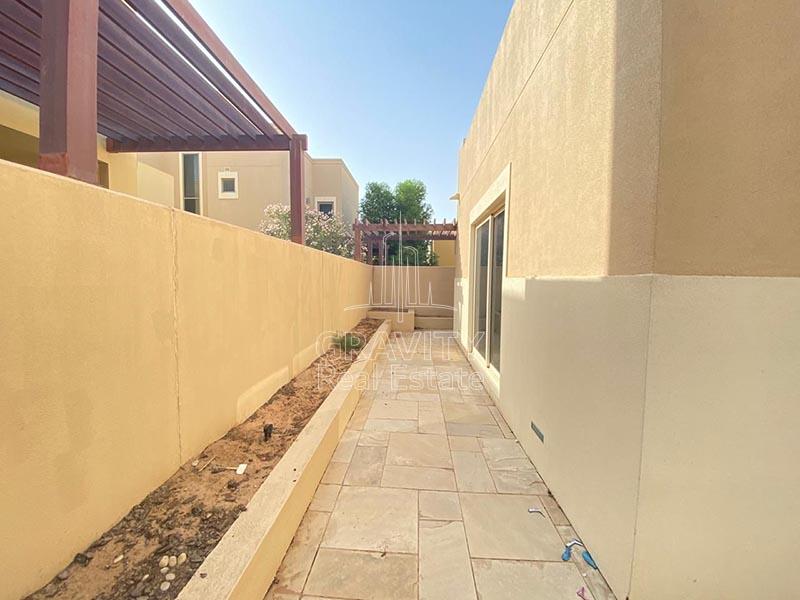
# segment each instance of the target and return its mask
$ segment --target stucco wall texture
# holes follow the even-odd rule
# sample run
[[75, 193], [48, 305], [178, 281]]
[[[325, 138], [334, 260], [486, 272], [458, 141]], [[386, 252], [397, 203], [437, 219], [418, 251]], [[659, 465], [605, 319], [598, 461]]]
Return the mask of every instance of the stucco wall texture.
[[[499, 381], [487, 376], [498, 405], [594, 556], [618, 598], [634, 600], [733, 599], [792, 596], [800, 586], [800, 574], [786, 570], [773, 557], [793, 554], [798, 534], [800, 477], [792, 462], [800, 447], [789, 426], [800, 419], [800, 201], [800, 78], [794, 64], [800, 52], [800, 13], [795, 2], [618, 0], [516, 0], [460, 156], [458, 257], [455, 292], [456, 330], [469, 348], [473, 283], [470, 270], [473, 218], [508, 169], [508, 182], [503, 189], [508, 226], [502, 296], [502, 353]], [[546, 434], [542, 443], [531, 430], [532, 421]]]
[[0, 266], [4, 292], [0, 296], [0, 402], [4, 417], [0, 422], [0, 524], [3, 542], [0, 561], [7, 573], [0, 598], [17, 598], [37, 588], [195, 453], [252, 413], [258, 405], [318, 355], [317, 337], [324, 332], [348, 329], [364, 316], [371, 276], [371, 267], [249, 231], [0, 160], [0, 208]]
[[653, 273], [697, 275], [800, 275], [800, 204], [796, 200], [800, 182], [800, 80], [792, 62], [800, 51], [800, 14], [791, 0], [762, 3], [745, 0], [717, 3], [698, 0], [662, 1], [518, 0], [514, 5], [471, 126], [460, 152], [459, 193], [460, 273], [468, 270], [469, 210], [506, 165], [512, 164], [513, 214], [509, 214], [508, 276], [566, 276]]

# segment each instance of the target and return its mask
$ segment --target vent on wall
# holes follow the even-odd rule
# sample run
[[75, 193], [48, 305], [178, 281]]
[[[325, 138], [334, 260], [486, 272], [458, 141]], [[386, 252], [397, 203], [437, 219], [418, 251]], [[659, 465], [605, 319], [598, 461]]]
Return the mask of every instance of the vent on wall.
[[536, 425], [533, 421], [530, 421], [530, 426], [533, 431], [542, 443], [544, 443], [544, 433]]

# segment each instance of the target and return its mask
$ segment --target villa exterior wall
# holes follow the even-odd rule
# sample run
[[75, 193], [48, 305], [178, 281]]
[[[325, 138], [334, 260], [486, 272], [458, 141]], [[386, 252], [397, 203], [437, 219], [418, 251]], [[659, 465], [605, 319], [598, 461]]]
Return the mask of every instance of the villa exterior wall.
[[19, 598], [39, 587], [194, 454], [244, 418], [320, 353], [316, 338], [326, 331], [347, 330], [365, 315], [372, 267], [246, 230], [19, 165], [0, 160], [0, 268], [6, 293], [0, 295], [0, 400], [5, 418], [0, 425], [0, 511], [4, 543], [0, 561], [6, 570], [1, 597]]
[[[202, 215], [211, 218], [249, 229], [257, 229], [263, 218], [265, 208], [270, 205], [289, 206], [289, 161], [288, 152], [245, 151], [241, 152], [201, 152]], [[335, 199], [334, 213], [348, 223], [354, 222], [358, 210], [359, 198], [359, 186], [342, 159], [318, 159], [305, 155], [305, 194], [307, 206], [316, 208], [316, 199]], [[182, 205], [182, 189], [180, 159], [180, 153], [143, 153], [138, 156], [140, 162], [171, 175], [174, 179], [173, 206], [179, 209]], [[220, 172], [235, 172], [238, 180], [238, 198], [221, 198], [219, 194], [219, 176]]]
[[[10, 130], [6, 136], [0, 130], [0, 159], [13, 161], [28, 166], [35, 167], [38, 161], [39, 116], [37, 107], [0, 90], [0, 125]], [[109, 189], [126, 194], [139, 195], [138, 184], [138, 161], [136, 153], [120, 154], [111, 154], [106, 151], [104, 135], [97, 135], [97, 148], [98, 160], [108, 165], [109, 180], [108, 185]], [[145, 199], [164, 204], [168, 202], [164, 187], [156, 189], [150, 188], [146, 192], [151, 195]], [[153, 195], [157, 191], [158, 195]]]
[[[636, 600], [775, 597], [792, 594], [800, 579], [769, 557], [789, 554], [800, 529], [796, 518], [800, 477], [790, 463], [800, 447], [788, 424], [800, 420], [800, 261], [800, 204], [796, 202], [800, 179], [799, 81], [790, 62], [797, 53], [800, 15], [789, 2], [674, 2], [516, 1], [468, 135], [460, 152], [457, 269], [455, 292], [456, 329], [465, 348], [471, 350], [474, 281], [472, 263], [474, 226], [501, 204], [506, 210], [500, 373], [487, 368], [475, 350], [470, 353], [507, 420], [592, 553], [617, 596]], [[728, 559], [732, 548], [743, 561], [736, 567]], [[544, 434], [544, 442], [532, 431], [532, 423]]]

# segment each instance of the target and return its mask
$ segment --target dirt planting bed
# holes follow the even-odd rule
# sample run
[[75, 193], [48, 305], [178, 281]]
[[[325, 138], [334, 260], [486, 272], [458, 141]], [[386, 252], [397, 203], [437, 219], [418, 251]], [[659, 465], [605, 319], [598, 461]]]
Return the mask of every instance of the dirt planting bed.
[[[175, 474], [130, 511], [125, 517], [82, 552], [48, 584], [27, 598], [33, 600], [48, 598], [114, 600], [129, 598], [136, 600], [175, 598], [246, 506], [251, 498], [380, 325], [380, 320], [364, 319], [351, 331], [364, 341], [359, 349], [346, 351], [333, 347], [277, 392], [246, 421], [206, 448], [203, 453], [183, 465]], [[238, 474], [236, 467], [247, 464], [243, 474]]]

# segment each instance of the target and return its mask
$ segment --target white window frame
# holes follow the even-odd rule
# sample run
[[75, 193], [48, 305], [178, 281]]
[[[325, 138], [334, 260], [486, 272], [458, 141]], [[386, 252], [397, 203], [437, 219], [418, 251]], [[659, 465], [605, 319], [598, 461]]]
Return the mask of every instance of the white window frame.
[[180, 200], [181, 210], [185, 212], [184, 175], [184, 155], [198, 155], [198, 191], [199, 215], [204, 215], [203, 180], [203, 158], [201, 152], [179, 152], [179, 178]]
[[[239, 199], [238, 171], [226, 170], [218, 171], [218, 199]], [[234, 192], [227, 192], [223, 191], [223, 179], [234, 179]]]
[[317, 196], [313, 199], [315, 200], [315, 208], [318, 212], [320, 203], [332, 203], [332, 211], [330, 214], [336, 216], [337, 198], [334, 196]]
[[[504, 235], [503, 288], [507, 286], [509, 257], [509, 238], [508, 234], [511, 208], [510, 179], [511, 164], [508, 164], [469, 212], [469, 269], [466, 283], [467, 289], [464, 297], [465, 301], [462, 310], [467, 314], [466, 327], [461, 330], [467, 337], [462, 343], [466, 354], [475, 369], [482, 377], [490, 394], [495, 400], [499, 399], [501, 375], [489, 361], [490, 354], [488, 338], [486, 345], [486, 357], [480, 354], [474, 346], [474, 309], [477, 293], [476, 237], [477, 228], [494, 215], [505, 212]], [[490, 223], [489, 232], [490, 249], [493, 242], [493, 231]], [[487, 339], [490, 335], [489, 315], [487, 311]], [[492, 262], [490, 257], [488, 286], [490, 286]], [[487, 288], [487, 302], [490, 302], [491, 288]]]
[[[481, 220], [473, 224], [471, 230], [471, 238], [472, 258], [471, 275], [472, 283], [470, 292], [471, 298], [472, 314], [470, 318], [471, 350], [474, 355], [490, 373], [492, 377], [499, 380], [500, 373], [491, 362], [492, 349], [491, 345], [492, 295], [492, 284], [495, 266], [494, 247], [495, 238], [494, 227], [494, 221], [497, 216], [504, 212], [503, 265], [503, 275], [504, 279], [507, 259], [507, 246], [506, 227], [507, 223], [505, 197], [501, 196], [488, 214]], [[478, 288], [477, 231], [483, 224], [488, 224], [488, 259], [486, 279], [486, 323], [484, 335], [484, 350], [485, 356], [480, 353], [475, 346], [475, 337], [476, 328], [475, 309], [477, 302]]]

